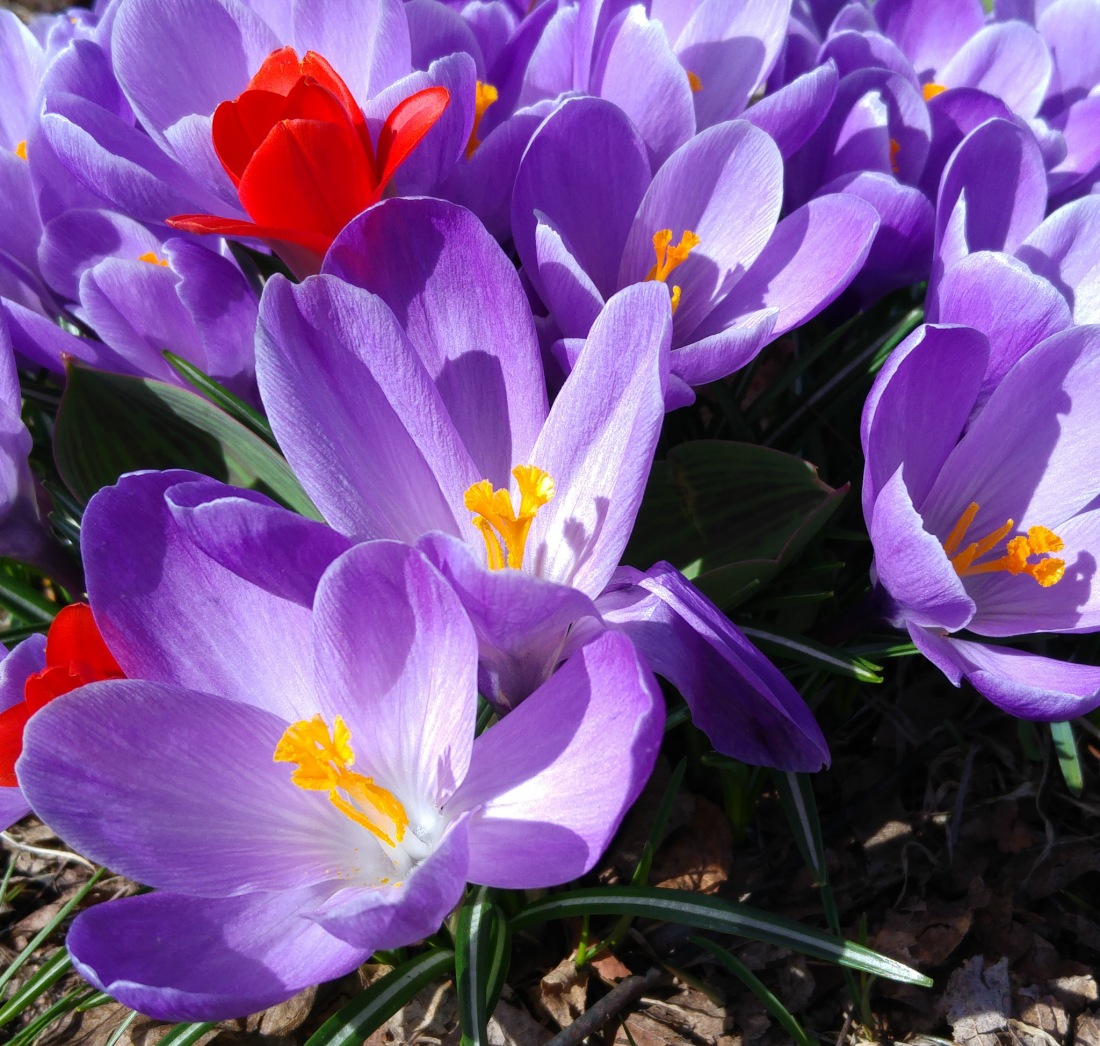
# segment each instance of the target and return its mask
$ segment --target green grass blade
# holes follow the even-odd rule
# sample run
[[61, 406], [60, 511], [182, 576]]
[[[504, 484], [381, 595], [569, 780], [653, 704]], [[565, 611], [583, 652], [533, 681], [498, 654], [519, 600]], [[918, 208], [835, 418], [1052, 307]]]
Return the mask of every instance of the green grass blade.
[[826, 861], [819, 819], [811, 784], [805, 775], [795, 773], [775, 771], [774, 777], [781, 802], [795, 836], [795, 840], [805, 863], [813, 874], [819, 886], [827, 881]]
[[846, 652], [827, 647], [806, 638], [769, 629], [741, 626], [743, 632], [759, 644], [767, 654], [770, 650], [800, 662], [824, 669], [829, 672], [868, 683], [879, 684], [883, 682], [879, 666], [859, 657], [852, 656]]
[[104, 1046], [116, 1046], [121, 1039], [129, 1025], [137, 1018], [138, 1014], [136, 1011], [131, 1011], [121, 1022], [104, 1044]]
[[103, 875], [103, 870], [99, 868], [88, 881], [27, 944], [16, 958], [0, 976], [0, 991], [4, 988], [14, 975], [33, 954], [36, 950], [57, 928], [61, 923], [90, 891]]
[[197, 1041], [215, 1026], [214, 1022], [206, 1022], [198, 1023], [188, 1022], [177, 1024], [166, 1033], [164, 1037], [159, 1040], [158, 1046], [190, 1046]]
[[931, 979], [898, 962], [864, 947], [788, 919], [718, 898], [669, 889], [651, 888], [598, 888], [564, 892], [534, 903], [521, 911], [512, 920], [512, 932], [549, 920], [596, 915], [632, 915], [685, 925], [700, 929], [733, 934], [775, 945], [899, 982], [930, 986]]
[[692, 936], [690, 942], [708, 951], [718, 962], [742, 981], [760, 1000], [766, 1008], [799, 1046], [815, 1046], [799, 1023], [776, 996], [755, 975], [749, 968], [726, 949], [708, 939]]
[[204, 395], [220, 408], [274, 448], [278, 448], [273, 432], [268, 422], [259, 412], [192, 363], [167, 350], [163, 350], [162, 354], [171, 366], [198, 391]]
[[47, 624], [52, 621], [61, 607], [57, 604], [50, 601], [39, 591], [22, 581], [14, 577], [4, 569], [0, 569], [0, 605], [26, 622], [31, 624], [38, 623]]
[[1083, 791], [1083, 774], [1072, 724], [1068, 722], [1050, 723], [1050, 729], [1060, 770], [1067, 787], [1074, 796], [1079, 797]]
[[58, 949], [25, 984], [20, 987], [0, 1009], [0, 1028], [33, 1003], [45, 992], [71, 969], [71, 960], [65, 949]]
[[305, 1046], [357, 1046], [432, 981], [451, 972], [455, 964], [455, 953], [449, 950], [437, 950], [417, 957], [399, 966], [365, 990], [325, 1022], [307, 1041]]
[[455, 936], [455, 973], [462, 1046], [485, 1046], [488, 1040], [486, 1003], [490, 988], [489, 981], [492, 947], [493, 906], [489, 889], [481, 886], [459, 912]]
[[511, 934], [509, 925], [502, 909], [493, 904], [494, 932], [491, 938], [491, 950], [489, 959], [488, 990], [486, 1006], [486, 1012], [492, 1015], [504, 986], [510, 964], [511, 948]]
[[85, 985], [70, 990], [10, 1040], [7, 1046], [29, 1046], [55, 1021], [76, 1009], [81, 999], [87, 995], [89, 990]]

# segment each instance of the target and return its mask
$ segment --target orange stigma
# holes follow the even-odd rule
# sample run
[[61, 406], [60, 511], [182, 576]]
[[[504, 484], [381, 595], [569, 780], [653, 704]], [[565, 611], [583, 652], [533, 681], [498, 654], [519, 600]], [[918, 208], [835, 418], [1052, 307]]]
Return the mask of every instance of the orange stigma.
[[534, 466], [524, 465], [512, 469], [520, 495], [520, 510], [515, 513], [509, 491], [502, 488], [494, 490], [489, 479], [472, 484], [465, 493], [464, 504], [474, 515], [472, 522], [481, 534], [486, 546], [489, 569], [521, 569], [528, 534], [539, 509], [553, 498], [555, 491], [554, 481], [546, 472]]
[[897, 161], [897, 157], [901, 150], [900, 144], [894, 138], [890, 138], [889, 143], [889, 157], [891, 169], [895, 175], [899, 173], [899, 167]]
[[[1011, 519], [979, 540], [958, 549], [979, 510], [979, 503], [971, 503], [963, 512], [942, 546], [948, 555], [957, 574], [961, 577], [1004, 571], [1014, 576], [1025, 574], [1033, 578], [1044, 588], [1052, 586], [1063, 578], [1065, 570], [1065, 560], [1050, 557], [1050, 553], [1063, 551], [1064, 541], [1047, 527], [1037, 526], [1030, 527], [1026, 536], [1017, 536], [1007, 542], [1004, 554], [996, 559], [978, 562], [1009, 536], [1016, 524]], [[1031, 562], [1032, 557], [1039, 557], [1036, 562]]]
[[933, 82], [928, 82], [922, 86], [922, 94], [923, 98], [926, 102], [947, 90], [946, 86]]
[[138, 260], [149, 264], [158, 265], [164, 267], [168, 266], [167, 260], [159, 258], [154, 251], [148, 251], [138, 256]]
[[498, 100], [499, 96], [497, 88], [490, 84], [477, 81], [475, 92], [475, 112], [472, 128], [466, 147], [465, 155], [468, 160], [472, 157], [481, 143], [478, 133], [481, 122], [487, 109]]
[[27, 160], [27, 144], [26, 140], [21, 140], [16, 146], [14, 151], [16, 156], [25, 161]]
[[[679, 244], [672, 245], [672, 229], [663, 229], [654, 234], [652, 240], [657, 260], [645, 278], [647, 281], [658, 281], [665, 282], [674, 269], [687, 260], [691, 252], [702, 241], [692, 230], [683, 230]], [[681, 287], [673, 285], [670, 294], [672, 311], [675, 312], [680, 302]]]
[[703, 85], [701, 80], [698, 75], [688, 69], [687, 76], [692, 92], [695, 93], [702, 91]]

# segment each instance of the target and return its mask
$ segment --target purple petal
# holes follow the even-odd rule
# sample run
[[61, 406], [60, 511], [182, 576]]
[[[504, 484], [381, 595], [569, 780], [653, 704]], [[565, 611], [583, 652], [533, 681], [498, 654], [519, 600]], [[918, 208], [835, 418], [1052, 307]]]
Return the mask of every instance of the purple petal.
[[[28, 722], [17, 772], [22, 789], [38, 816], [69, 844], [93, 860], [155, 887], [199, 897], [220, 897], [312, 885], [335, 879], [365, 832], [328, 803], [325, 795], [292, 784], [290, 768], [272, 758], [289, 723], [267, 709], [167, 684], [128, 679], [89, 684], [44, 706]], [[237, 657], [252, 658], [252, 651], [239, 651]]]
[[543, 578], [571, 585], [593, 597], [600, 592], [617, 566], [638, 509], [664, 415], [664, 388], [667, 376], [671, 320], [666, 288], [642, 284], [622, 291], [611, 299], [595, 323], [577, 363], [556, 400], [532, 454], [532, 463], [547, 472], [557, 484], [554, 499], [536, 516], [529, 535], [526, 555], [534, 572]]
[[869, 532], [875, 552], [874, 566], [879, 580], [899, 607], [905, 620], [910, 624], [955, 630], [966, 626], [976, 609], [937, 536], [929, 532], [914, 506], [900, 467], [878, 492], [869, 523]]
[[935, 78], [937, 73], [950, 59], [984, 25], [984, 12], [980, 0], [879, 0], [874, 9], [875, 17], [885, 33], [897, 43], [909, 58], [921, 80]]
[[[633, 122], [646, 144], [652, 166], [655, 170], [678, 148], [690, 139], [696, 130], [693, 94], [684, 69], [670, 47], [662, 26], [658, 21], [646, 18], [643, 7], [636, 5], [629, 8], [609, 29], [605, 37], [591, 85], [591, 92], [619, 106]], [[639, 76], [639, 70], [645, 70], [645, 76]]]
[[[647, 780], [661, 743], [664, 714], [659, 688], [626, 637], [606, 632], [574, 654], [541, 688], [475, 741], [471, 771], [452, 801], [456, 807], [474, 810], [470, 822], [470, 880], [494, 887], [529, 889], [563, 883], [588, 871], [606, 848], [625, 813]], [[600, 772], [600, 759], [615, 752], [616, 773]]]
[[[468, 53], [475, 62], [478, 79], [484, 82], [488, 80], [486, 65], [477, 35], [466, 19], [465, 13], [434, 0], [408, 0], [404, 7], [411, 47], [413, 69], [426, 70], [433, 61], [456, 52]], [[486, 15], [489, 26], [497, 27], [492, 15], [502, 10], [501, 4], [482, 5], [478, 12]], [[509, 36], [514, 28], [514, 20], [510, 23]]]
[[996, 118], [1012, 121], [1012, 113], [1001, 100], [983, 91], [972, 88], [957, 87], [939, 94], [927, 102], [931, 126], [931, 141], [929, 153], [919, 184], [923, 192], [932, 199], [936, 198], [944, 169], [955, 150], [969, 133], [987, 121]]
[[1017, 255], [1032, 271], [1052, 282], [1072, 307], [1074, 323], [1082, 324], [1100, 322], [1100, 268], [1096, 263], [1100, 250], [1100, 197], [1088, 197], [1060, 208], [1031, 233], [1017, 251]]
[[829, 61], [836, 66], [840, 76], [844, 77], [866, 67], [878, 67], [887, 69], [910, 80], [914, 87], [920, 88], [920, 84], [910, 61], [893, 41], [873, 29], [845, 29], [838, 32], [835, 24], [820, 51], [819, 61]]
[[431, 529], [458, 533], [464, 491], [480, 478], [419, 355], [400, 328], [390, 308], [378, 297], [326, 274], [296, 286], [280, 278], [269, 280], [262, 300], [257, 345], [257, 378], [268, 416], [290, 464], [328, 523], [344, 534], [369, 538], [390, 537], [412, 541]]
[[483, 551], [445, 535], [429, 535], [418, 543], [456, 591], [478, 637], [478, 690], [502, 712], [513, 708], [546, 680], [557, 667], [572, 629], [585, 618], [599, 619], [594, 605], [587, 595], [569, 586], [556, 584], [517, 570], [487, 570]]
[[595, 98], [568, 99], [546, 119], [527, 147], [516, 178], [512, 209], [512, 231], [520, 258], [541, 297], [544, 290], [538, 268], [535, 236], [539, 211], [552, 224], [604, 299], [618, 287], [618, 274], [624, 243], [651, 178], [645, 145], [625, 114], [611, 103]]
[[1051, 56], [1042, 38], [1031, 26], [1014, 21], [985, 26], [962, 47], [941, 70], [938, 79], [946, 87], [973, 87], [1000, 98], [1019, 115], [1029, 117], [1037, 114], [1047, 90], [1051, 74]]
[[935, 309], [929, 308], [929, 318], [942, 323], [968, 326], [980, 331], [988, 337], [991, 353], [984, 384], [990, 388], [996, 385], [1023, 354], [1047, 337], [1068, 327], [1073, 321], [1065, 299], [1048, 281], [1032, 274], [1024, 265], [1009, 256], [995, 252], [979, 252], [964, 258], [946, 272], [937, 289]]
[[567, 336], [584, 338], [606, 302], [564, 241], [561, 232], [542, 214], [536, 227], [535, 240], [540, 295], [561, 331]]
[[31, 808], [18, 787], [0, 787], [0, 831], [5, 831], [31, 812]]
[[953, 662], [980, 694], [1011, 715], [1030, 720], [1057, 722], [1075, 718], [1093, 710], [1100, 702], [1100, 668], [1055, 660], [1038, 654], [1003, 647], [974, 643], [925, 632], [917, 644], [924, 653], [935, 661]]
[[666, 678], [680, 691], [691, 711], [693, 720], [719, 752], [748, 763], [811, 772], [829, 762], [829, 750], [814, 717], [788, 681], [717, 608], [669, 564], [658, 564], [645, 574], [629, 570], [621, 571], [622, 587], [604, 594], [598, 604], [607, 622], [627, 634], [652, 670]]
[[[26, 678], [45, 669], [45, 650], [46, 636], [35, 634], [20, 642], [10, 653], [6, 653], [0, 665], [0, 711], [4, 711], [24, 702]], [[31, 812], [31, 806], [18, 786], [0, 787], [0, 832], [5, 830]]]
[[658, 171], [644, 197], [626, 243], [619, 276], [621, 286], [645, 279], [655, 263], [653, 234], [668, 228], [677, 240], [685, 229], [699, 236], [699, 244], [668, 280], [682, 288], [682, 297], [674, 319], [677, 344], [683, 344], [724, 293], [736, 275], [751, 265], [766, 245], [775, 228], [782, 200], [782, 160], [771, 137], [745, 122], [736, 121], [709, 128], [693, 138]]
[[870, 520], [877, 495], [900, 467], [904, 472], [904, 484], [914, 503], [921, 505], [958, 440], [971, 414], [986, 372], [989, 350], [987, 340], [977, 332], [966, 328], [926, 325], [919, 328], [895, 349], [878, 375], [864, 407], [861, 429], [861, 440], [866, 460], [862, 497], [865, 519]]
[[417, 550], [393, 542], [372, 542], [355, 547], [337, 561], [323, 579], [318, 592], [313, 622], [313, 655], [322, 713], [342, 715], [351, 729], [358, 771], [368, 773], [401, 799], [414, 824], [420, 814], [434, 817], [466, 774], [475, 724], [477, 642], [455, 592]]
[[779, 90], [766, 96], [742, 114], [745, 120], [769, 134], [775, 140], [783, 158], [790, 157], [804, 144], [821, 123], [835, 98], [838, 85], [838, 77], [835, 63], [830, 61], [799, 77]]
[[[536, 338], [527, 300], [512, 263], [471, 213], [442, 201], [394, 199], [367, 210], [341, 233], [327, 255], [324, 270], [378, 295], [393, 311], [438, 389], [439, 396], [480, 477], [491, 479], [495, 486], [508, 485], [511, 465], [528, 457], [547, 414], [546, 395]], [[418, 250], [393, 250], [393, 244], [417, 244]]]
[[1066, 148], [1066, 155], [1049, 170], [1051, 199], [1054, 206], [1087, 192], [1095, 180], [1100, 161], [1100, 97], [1093, 96], [1081, 100], [1051, 121], [1051, 125], [1061, 136]]
[[696, 334], [697, 340], [672, 352], [669, 388], [666, 392], [666, 411], [692, 401], [693, 397], [685, 399], [683, 389], [675, 385], [673, 379], [686, 386], [699, 386], [732, 374], [756, 357], [770, 341], [779, 310], [775, 307], [735, 317], [730, 323], [714, 333], [702, 333], [716, 326], [724, 317], [712, 314]]
[[1089, 35], [1097, 23], [1096, 18], [1100, 13], [1095, 0], [1061, 0], [1045, 7], [1034, 21], [1053, 58], [1053, 67], [1044, 112], [1067, 107], [1087, 96], [1100, 80], [1100, 56], [1089, 41]]
[[196, 898], [158, 892], [100, 904], [81, 913], [69, 931], [66, 943], [80, 975], [118, 1000], [156, 1019], [197, 1021], [233, 1019], [273, 1006], [308, 986], [344, 975], [368, 958], [371, 949], [354, 948], [331, 936], [311, 918], [324, 894], [315, 887], [223, 899]]
[[[308, 712], [312, 687], [308, 642], [309, 613], [305, 607], [277, 596], [233, 573], [203, 553], [176, 519], [166, 495], [176, 484], [210, 480], [185, 471], [133, 474], [96, 494], [86, 510], [81, 535], [89, 594], [101, 632], [127, 676], [172, 683], [275, 709], [288, 721]], [[286, 552], [277, 546], [267, 546], [266, 571], [275, 575]], [[246, 496], [242, 491], [225, 486], [224, 491], [233, 502]], [[265, 569], [263, 562], [252, 565], [252, 571]], [[227, 648], [227, 635], [235, 641]]]

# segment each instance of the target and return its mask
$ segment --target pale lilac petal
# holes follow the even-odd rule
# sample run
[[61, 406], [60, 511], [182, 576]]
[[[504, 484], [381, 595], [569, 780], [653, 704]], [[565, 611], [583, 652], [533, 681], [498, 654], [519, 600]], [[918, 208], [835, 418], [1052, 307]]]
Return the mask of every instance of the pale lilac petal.
[[25, 697], [25, 684], [28, 677], [45, 669], [45, 635], [35, 634], [17, 644], [10, 652], [5, 652], [0, 664], [0, 713], [24, 701]]
[[235, 1018], [271, 1007], [307, 987], [347, 974], [368, 958], [373, 947], [355, 948], [331, 936], [311, 918], [327, 891], [316, 887], [216, 899], [187, 897], [168, 893], [153, 893], [100, 904], [81, 913], [67, 934], [66, 944], [76, 968], [86, 980], [137, 1011], [161, 1020], [207, 1021]]
[[[392, 309], [438, 390], [441, 401], [480, 478], [488, 478], [497, 486], [508, 485], [511, 465], [528, 457], [547, 414], [546, 396], [537, 342], [528, 303], [512, 262], [471, 213], [442, 201], [393, 199], [368, 210], [340, 233], [326, 257], [324, 270], [379, 296]], [[417, 244], [418, 250], [394, 250], [393, 244]]]
[[1045, 8], [1034, 21], [1053, 58], [1053, 67], [1044, 112], [1069, 106], [1087, 96], [1100, 81], [1100, 52], [1091, 44], [1090, 36], [1100, 22], [1100, 4], [1095, 0], [1059, 0]]
[[597, 603], [606, 622], [627, 634], [651, 669], [668, 680], [678, 689], [691, 710], [692, 720], [719, 752], [750, 764], [771, 766], [794, 771], [814, 772], [830, 761], [827, 744], [810, 710], [787, 680], [723, 613], [669, 564], [660, 563], [644, 574], [624, 567], [615, 578], [620, 584], [608, 590]]
[[773, 233], [782, 201], [782, 158], [770, 136], [741, 120], [709, 127], [676, 152], [657, 173], [645, 195], [632, 226], [622, 258], [619, 279], [620, 286], [645, 279], [655, 262], [653, 235], [661, 229], [671, 229], [675, 244], [686, 229], [695, 233], [701, 241], [667, 281], [682, 287], [682, 297], [674, 318], [677, 344], [683, 344], [723, 295], [732, 281], [753, 263]]
[[31, 808], [18, 787], [0, 787], [0, 831], [5, 831], [31, 812]]
[[1027, 117], [1037, 115], [1050, 81], [1052, 63], [1050, 53], [1038, 32], [1030, 26], [1014, 21], [986, 26], [969, 39], [940, 71], [937, 81], [948, 87], [974, 87], [1000, 98], [1019, 115]]
[[664, 415], [664, 397], [672, 319], [665, 287], [642, 283], [615, 294], [596, 321], [578, 361], [553, 406], [529, 462], [549, 473], [556, 485], [555, 498], [538, 513], [529, 535], [525, 564], [539, 576], [575, 587], [593, 597], [601, 591], [617, 565], [636, 516]]
[[442, 806], [467, 772], [476, 714], [477, 641], [456, 594], [419, 551], [394, 542], [371, 542], [355, 547], [335, 562], [319, 586], [313, 618], [313, 655], [321, 710], [327, 720], [339, 713], [350, 727], [358, 771], [372, 777], [402, 800], [412, 822]]
[[[432, 0], [408, 0], [403, 6], [411, 45], [411, 60], [414, 69], [425, 70], [435, 60], [457, 52], [467, 53], [474, 60], [478, 79], [484, 82], [488, 80], [486, 64], [477, 34], [467, 19], [465, 8], [461, 14], [458, 9]], [[499, 11], [507, 19], [503, 5], [491, 4], [479, 4], [487, 23], [495, 29], [498, 23], [492, 17]], [[509, 35], [514, 28], [514, 19], [510, 24]]]
[[[28, 721], [17, 772], [22, 789], [38, 816], [71, 846], [98, 863], [155, 887], [199, 897], [221, 897], [257, 891], [283, 890], [332, 880], [349, 861], [362, 830], [330, 804], [324, 794], [293, 785], [290, 767], [272, 757], [289, 723], [266, 708], [263, 694], [254, 706], [168, 684], [129, 679], [89, 684], [44, 706]], [[252, 650], [222, 655], [253, 658]]]
[[913, 624], [955, 630], [965, 626], [977, 609], [943, 549], [940, 539], [926, 530], [924, 522], [914, 507], [900, 467], [878, 492], [869, 524], [870, 535], [875, 552], [874, 566], [879, 580], [900, 608], [905, 620]]
[[540, 295], [564, 335], [581, 338], [585, 337], [606, 302], [564, 241], [561, 232], [542, 214], [536, 229], [535, 240]]
[[931, 140], [929, 153], [918, 185], [931, 200], [936, 198], [944, 169], [955, 150], [969, 133], [987, 121], [997, 118], [1009, 121], [1013, 119], [1012, 111], [999, 99], [983, 91], [972, 88], [957, 87], [934, 96], [928, 103], [928, 111], [931, 124]]
[[411, 541], [430, 529], [457, 533], [464, 491], [480, 478], [423, 363], [387, 305], [375, 295], [326, 274], [296, 285], [277, 277], [268, 282], [262, 301], [257, 341], [257, 379], [272, 426], [298, 478], [329, 524], [343, 533], [367, 538], [390, 537]]
[[[573, 655], [542, 687], [475, 741], [471, 771], [454, 798], [454, 806], [471, 810], [469, 880], [491, 886], [526, 889], [555, 885], [589, 871], [606, 848], [625, 813], [647, 780], [660, 745], [665, 714], [656, 682], [625, 637], [606, 632]], [[605, 757], [616, 765], [612, 774], [601, 765]]]
[[1065, 156], [1049, 170], [1051, 202], [1056, 205], [1087, 190], [1095, 180], [1100, 160], [1100, 96], [1090, 96], [1074, 104], [1066, 111], [1050, 121], [1052, 129], [1060, 134], [1066, 148]]
[[689, 402], [694, 398], [683, 399], [683, 389], [674, 386], [674, 378], [684, 385], [696, 387], [727, 376], [749, 363], [771, 340], [779, 309], [774, 307], [738, 316], [715, 333], [702, 333], [713, 328], [713, 313], [696, 334], [697, 340], [672, 352], [669, 389], [666, 394], [666, 411]]
[[[166, 493], [178, 483], [214, 482], [191, 472], [134, 473], [96, 494], [85, 511], [82, 532], [88, 590], [100, 630], [127, 676], [169, 682], [277, 710], [287, 721], [310, 713], [312, 684], [308, 642], [309, 612], [305, 607], [275, 595], [237, 575], [206, 555], [176, 520]], [[284, 551], [269, 545], [266, 569], [277, 573]], [[226, 495], [233, 500], [246, 496], [242, 491], [225, 486]], [[227, 653], [227, 636], [241, 649], [239, 654]], [[264, 570], [263, 562], [252, 564], [252, 571]]]
[[893, 41], [873, 28], [860, 30], [849, 28], [838, 31], [835, 23], [820, 51], [819, 61], [828, 61], [835, 65], [842, 78], [864, 67], [882, 67], [909, 79], [913, 86], [920, 88], [920, 84], [910, 61]]

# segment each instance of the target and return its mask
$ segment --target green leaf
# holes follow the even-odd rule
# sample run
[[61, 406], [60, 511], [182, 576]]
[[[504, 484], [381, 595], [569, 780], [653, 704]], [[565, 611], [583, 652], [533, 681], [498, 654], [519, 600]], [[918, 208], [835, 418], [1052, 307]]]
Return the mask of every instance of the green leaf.
[[459, 912], [455, 937], [455, 972], [462, 1046], [484, 1046], [488, 1042], [487, 1029], [487, 1004], [491, 988], [489, 983], [494, 950], [492, 943], [495, 916], [490, 889], [481, 886]]
[[804, 861], [813, 874], [818, 886], [828, 881], [825, 853], [815, 798], [807, 775], [789, 772], [774, 771], [774, 777], [780, 799]]
[[271, 446], [277, 449], [277, 443], [269, 423], [258, 411], [192, 363], [167, 350], [162, 353], [173, 368], [198, 391], [204, 395], [227, 414], [243, 425]]
[[931, 986], [932, 980], [904, 965], [869, 949], [791, 920], [718, 898], [669, 889], [651, 888], [597, 888], [564, 892], [530, 905], [512, 919], [513, 932], [544, 921], [590, 915], [635, 915], [712, 931], [734, 934], [776, 945], [900, 982]]
[[52, 621], [60, 609], [60, 605], [47, 599], [38, 589], [13, 575], [11, 568], [17, 565], [6, 560], [0, 567], [0, 606], [17, 616], [32, 626], [36, 624], [45, 625]]
[[694, 936], [689, 938], [690, 942], [708, 951], [719, 963], [736, 976], [754, 993], [799, 1046], [813, 1046], [812, 1042], [798, 1022], [782, 1003], [755, 975], [749, 968], [726, 949], [707, 939]]
[[1050, 723], [1050, 728], [1061, 773], [1069, 791], [1078, 798], [1083, 792], [1083, 775], [1072, 724], [1068, 722]]
[[819, 479], [815, 468], [798, 457], [755, 445], [715, 440], [698, 440], [675, 446], [664, 460], [655, 463], [624, 560], [645, 570], [658, 560], [666, 560], [683, 571], [718, 605], [727, 609], [744, 600], [756, 587], [765, 584], [800, 553], [839, 505], [848, 487], [833, 489]]
[[54, 452], [59, 473], [77, 499], [86, 503], [96, 491], [115, 482], [124, 473], [140, 469], [187, 468], [239, 487], [259, 490], [297, 512], [315, 519], [321, 518], [282, 457], [272, 447], [207, 400], [191, 391], [151, 379], [113, 374], [70, 363], [68, 381], [57, 418]]
[[325, 1022], [307, 1041], [305, 1046], [359, 1046], [367, 1037], [407, 1003], [423, 988], [434, 980], [451, 972], [455, 965], [455, 953], [449, 950], [438, 950], [423, 954], [399, 966], [366, 989]]

